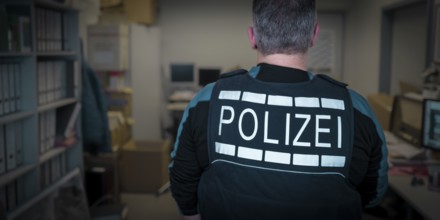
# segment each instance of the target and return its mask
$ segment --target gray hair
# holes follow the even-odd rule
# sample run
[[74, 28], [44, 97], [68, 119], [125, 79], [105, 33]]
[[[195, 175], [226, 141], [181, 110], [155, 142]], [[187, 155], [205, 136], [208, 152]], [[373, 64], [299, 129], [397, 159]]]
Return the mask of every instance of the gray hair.
[[315, 0], [253, 0], [253, 7], [254, 32], [258, 49], [263, 55], [268, 55], [277, 53], [286, 54], [302, 54], [306, 53], [310, 45], [313, 35], [314, 28], [317, 20], [316, 13]]

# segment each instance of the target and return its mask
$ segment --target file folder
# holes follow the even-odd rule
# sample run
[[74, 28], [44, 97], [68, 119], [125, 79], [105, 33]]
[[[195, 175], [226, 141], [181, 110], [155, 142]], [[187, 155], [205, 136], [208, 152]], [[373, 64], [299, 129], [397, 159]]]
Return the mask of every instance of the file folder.
[[1, 74], [1, 78], [3, 90], [3, 109], [4, 114], [8, 114], [10, 112], [9, 103], [9, 89], [8, 82], [9, 84], [8, 77], [8, 65], [6, 64], [4, 64], [0, 67], [2, 67]]
[[0, 125], [0, 175], [6, 172], [6, 156], [5, 141], [4, 126], [2, 125]]
[[[3, 88], [0, 88], [0, 115], [1, 117], [4, 113], [4, 104], [3, 106], [4, 100]], [[2, 77], [3, 75], [3, 65], [6, 65], [2, 63], [0, 63], [0, 81], [4, 80], [3, 79]], [[0, 83], [0, 86], [3, 87], [3, 85], [4, 84]]]
[[16, 166], [16, 143], [15, 128], [15, 124], [13, 123], [8, 123], [10, 124], [6, 124], [5, 128], [6, 132], [6, 152], [7, 158], [6, 163], [7, 171], [9, 171], [15, 168]]
[[23, 142], [22, 122], [17, 122], [15, 126], [15, 130], [16, 146], [16, 165], [17, 167], [23, 164], [24, 163], [24, 159]]
[[13, 63], [9, 63], [8, 66], [8, 77], [9, 83], [8, 81], [9, 91], [9, 105], [10, 111], [11, 113], [16, 112], [16, 105], [15, 84], [15, 64]]

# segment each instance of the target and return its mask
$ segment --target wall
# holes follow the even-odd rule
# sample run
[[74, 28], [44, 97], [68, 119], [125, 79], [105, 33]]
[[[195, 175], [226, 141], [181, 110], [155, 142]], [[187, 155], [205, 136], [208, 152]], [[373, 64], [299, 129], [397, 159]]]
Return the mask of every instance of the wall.
[[380, 45], [381, 23], [382, 8], [389, 5], [404, 1], [405, 0], [354, 0], [347, 12], [346, 19], [346, 37], [344, 59], [344, 81], [349, 84], [350, 87], [356, 90], [363, 95], [375, 93], [379, 92]]
[[[156, 116], [164, 117], [168, 114], [164, 109], [164, 103], [166, 99], [161, 88], [163, 82], [160, 78], [168, 79], [168, 66], [170, 62], [193, 62], [199, 66], [219, 66], [226, 69], [239, 65], [244, 68], [248, 68], [254, 65], [256, 60], [255, 52], [250, 48], [247, 38], [246, 28], [251, 25], [251, 0], [225, 0], [221, 1], [209, 0], [188, 0], [184, 1], [166, 0], [159, 0], [159, 14], [157, 26], [153, 29], [144, 26], [136, 28], [139, 35], [133, 36], [139, 42], [133, 47], [137, 52], [132, 52], [133, 65], [138, 66], [132, 71], [133, 83], [135, 93], [134, 108], [133, 112], [136, 122], [134, 129], [135, 138], [160, 138], [159, 132], [164, 120]], [[343, 11], [347, 9], [345, 29], [345, 42], [343, 54], [343, 81], [349, 83], [350, 87], [365, 95], [378, 92], [379, 83], [380, 43], [381, 10], [383, 6], [403, 1], [404, 0], [334, 0], [330, 2], [326, 0], [317, 0], [319, 10], [330, 11]], [[93, 20], [93, 16], [88, 18]]]
[[[318, 17], [318, 21], [320, 26], [320, 32], [318, 35], [317, 41], [313, 47], [309, 49], [309, 53], [308, 61], [309, 69], [317, 73], [327, 74], [333, 78], [339, 80], [343, 79], [343, 71], [342, 66], [343, 62], [342, 57], [344, 45], [344, 14], [341, 12], [321, 12]], [[326, 67], [331, 69], [331, 71], [326, 71], [325, 69]], [[312, 69], [317, 67], [317, 70]], [[324, 68], [324, 70], [320, 69], [318, 68]], [[326, 65], [330, 63], [330, 66]]]
[[158, 22], [161, 32], [160, 48], [161, 54], [160, 62], [162, 83], [164, 86], [162, 90], [163, 95], [161, 105], [162, 112], [161, 117], [161, 123], [163, 128], [168, 128], [173, 126], [173, 121], [171, 117], [172, 112], [166, 111], [167, 96], [172, 92], [168, 89], [170, 81], [169, 65], [174, 62], [179, 63], [194, 63], [197, 71], [197, 67], [219, 67], [225, 72], [238, 66], [247, 69], [253, 66], [256, 61], [256, 54], [251, 48], [247, 36], [247, 27], [252, 26], [251, 13], [251, 6], [252, 0], [224, 0], [220, 1], [212, 0], [187, 0], [183, 1], [167, 0], [160, 0], [159, 5], [160, 9]]
[[[160, 14], [159, 25], [162, 33], [161, 40], [161, 63], [167, 78], [169, 74], [169, 62], [195, 62], [196, 65], [203, 66], [208, 66], [212, 65], [221, 67], [225, 70], [238, 65], [244, 68], [249, 68], [255, 65], [256, 59], [255, 52], [250, 48], [247, 37], [246, 28], [252, 24], [251, 13], [252, 0], [224, 0], [220, 1], [212, 0], [188, 0], [184, 1], [164, 0], [160, 0]], [[328, 0], [318, 0], [317, 5], [320, 10], [329, 11], [341, 11], [346, 9], [350, 4], [350, 0], [333, 0], [330, 4]]]
[[352, 3], [352, 0], [316, 0], [316, 3], [318, 10], [323, 11], [343, 11], [347, 10], [351, 7]]
[[[196, 68], [202, 66], [208, 66], [221, 67], [224, 72], [239, 65], [242, 68], [248, 69], [256, 64], [256, 54], [254, 50], [250, 48], [247, 36], [247, 27], [252, 26], [252, 0], [224, 0], [220, 1], [214, 0], [188, 0], [184, 1], [166, 0], [159, 0], [159, 20], [158, 25], [161, 31], [160, 44], [161, 57], [160, 62], [162, 72], [162, 76], [165, 86], [169, 81], [169, 64], [173, 62], [191, 62], [195, 63]], [[318, 0], [317, 5], [320, 10], [331, 11], [341, 11], [349, 7], [350, 0], [333, 0], [331, 5], [328, 0]], [[166, 105], [166, 97], [163, 97], [161, 108], [164, 109], [161, 119], [161, 123], [166, 127], [171, 126], [169, 115], [164, 106]], [[169, 90], [163, 89], [163, 94], [168, 94]]]
[[83, 42], [84, 54], [85, 57], [87, 57], [87, 51], [86, 53], [87, 43], [87, 26], [90, 25], [98, 23], [98, 21], [100, 13], [100, 0], [73, 0], [71, 3], [74, 8], [78, 9], [79, 13], [79, 28], [80, 36]]
[[[198, 65], [211, 65], [220, 66], [226, 69], [236, 65], [247, 68], [255, 64], [255, 53], [249, 47], [246, 35], [246, 27], [251, 24], [251, 0], [236, 1], [232, 0], [219, 1], [211, 0], [193, 0], [183, 1], [161, 0], [159, 25], [161, 29], [161, 64], [164, 77], [168, 78], [168, 66], [171, 61], [184, 62], [194, 62]], [[346, 11], [346, 19], [344, 39], [345, 43], [343, 53], [343, 66], [342, 70], [344, 74], [341, 79], [346, 82], [354, 89], [365, 95], [378, 92], [379, 86], [381, 19], [382, 7], [406, 1], [405, 0], [316, 0], [319, 11]]]
[[130, 52], [131, 82], [133, 89], [133, 115], [135, 122], [133, 129], [133, 136], [135, 140], [144, 140], [159, 139], [161, 136], [160, 117], [157, 116], [161, 115], [160, 104], [161, 99], [160, 68], [160, 54], [161, 54], [159, 45], [161, 33], [160, 29], [157, 27], [148, 27], [144, 25], [132, 24], [130, 27], [130, 42], [131, 46]]
[[[149, 27], [142, 25], [132, 24], [130, 27], [130, 74], [132, 87], [134, 91], [133, 98], [133, 108], [132, 112], [135, 123], [133, 126], [133, 136], [135, 140], [156, 139], [161, 138], [161, 123], [160, 119], [161, 111], [161, 101], [160, 58], [160, 30], [158, 26]], [[107, 23], [127, 23], [125, 16], [116, 12], [111, 13], [107, 13], [104, 17], [100, 17], [100, 0], [73, 0], [72, 5], [78, 9], [80, 14], [80, 34], [84, 42], [84, 48], [87, 48], [87, 26], [93, 24], [100, 22]]]
[[248, 68], [255, 64], [256, 57], [248, 42], [246, 28], [251, 25], [251, 0], [225, 0], [221, 1], [213, 0], [188, 0], [184, 1], [166, 0], [160, 1], [160, 12], [159, 25], [161, 29], [161, 63], [164, 70], [164, 74], [168, 79], [169, 73], [169, 66], [170, 62], [194, 62], [196, 66], [218, 66], [226, 70], [239, 64], [242, 68]]
[[[226, 0], [221, 2], [213, 0], [193, 0], [183, 1], [161, 0], [161, 7], [160, 26], [162, 31], [161, 44], [162, 57], [161, 62], [165, 76], [168, 76], [168, 63], [174, 61], [180, 61], [184, 62], [193, 61], [198, 65], [219, 65], [225, 68], [237, 65], [247, 68], [255, 64], [255, 53], [250, 49], [247, 41], [245, 29], [250, 23], [250, 12], [251, 0], [240, 1]], [[331, 1], [318, 0], [317, 4], [320, 11], [346, 11], [345, 42], [343, 56], [343, 75], [342, 80], [348, 83], [350, 87], [365, 95], [378, 92], [379, 88], [380, 47], [382, 7], [406, 1], [404, 0], [335, 0]]]
[[393, 38], [391, 61], [391, 94], [396, 94], [400, 93], [399, 83], [401, 80], [412, 85], [422, 88], [423, 80], [421, 73], [425, 70], [426, 58], [427, 21], [426, 10], [426, 4], [422, 3], [417, 5], [396, 10], [393, 14], [393, 27], [392, 40]]

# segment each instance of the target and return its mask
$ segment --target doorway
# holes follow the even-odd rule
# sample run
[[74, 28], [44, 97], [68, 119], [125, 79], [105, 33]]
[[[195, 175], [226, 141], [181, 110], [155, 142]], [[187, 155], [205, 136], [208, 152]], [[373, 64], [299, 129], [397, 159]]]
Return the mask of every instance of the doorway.
[[401, 83], [417, 88], [422, 89], [423, 79], [421, 75], [427, 66], [428, 24], [429, 19], [428, 12], [428, 0], [418, 0], [405, 3], [400, 3], [383, 9], [382, 18], [382, 26], [380, 80], [380, 92], [394, 95], [402, 93]]

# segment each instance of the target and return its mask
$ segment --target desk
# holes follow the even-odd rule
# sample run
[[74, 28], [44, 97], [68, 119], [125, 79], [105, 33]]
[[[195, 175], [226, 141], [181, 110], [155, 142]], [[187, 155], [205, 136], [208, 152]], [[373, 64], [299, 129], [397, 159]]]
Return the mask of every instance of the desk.
[[190, 102], [172, 102], [167, 104], [167, 109], [168, 111], [172, 111], [183, 112], [186, 108], [189, 103]]
[[[412, 186], [411, 183], [413, 176], [409, 174], [405, 175], [400, 174], [396, 175], [389, 174], [389, 187], [410, 206], [425, 218], [431, 220], [440, 220], [440, 192], [432, 191], [428, 189], [428, 178], [424, 176], [424, 185]], [[392, 162], [395, 157], [400, 157], [405, 154], [407, 158], [413, 158], [424, 153], [424, 149], [417, 148], [405, 142], [390, 132], [384, 131], [386, 137], [389, 154], [389, 161]], [[428, 162], [424, 161], [425, 165], [440, 163], [436, 160], [431, 160]], [[404, 163], [405, 159], [399, 160]], [[412, 162], [409, 159], [408, 163]]]
[[440, 192], [436, 192], [428, 190], [428, 182], [427, 178], [424, 178], [424, 184], [417, 186], [412, 186], [411, 184], [412, 176], [408, 175], [409, 176], [393, 175], [389, 175], [389, 187], [393, 190], [403, 199], [415, 210], [427, 219], [432, 220], [440, 220]]

